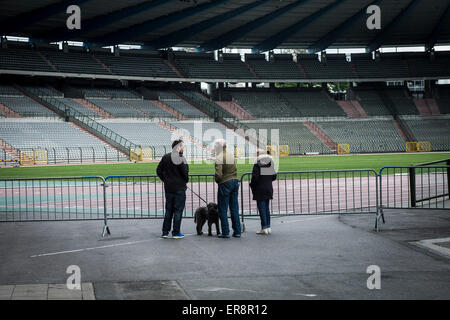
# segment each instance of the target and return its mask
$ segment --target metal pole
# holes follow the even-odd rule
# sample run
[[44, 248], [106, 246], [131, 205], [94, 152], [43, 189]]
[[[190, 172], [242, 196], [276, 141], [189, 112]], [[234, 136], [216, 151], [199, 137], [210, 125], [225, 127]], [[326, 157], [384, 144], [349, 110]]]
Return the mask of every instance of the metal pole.
[[103, 192], [104, 208], [104, 225], [102, 235], [102, 237], [105, 237], [107, 235], [111, 235], [110, 230], [107, 224], [107, 214], [106, 195], [106, 187], [107, 189], [106, 180], [103, 178], [101, 178], [103, 182], [102, 184], [103, 188]]
[[447, 182], [448, 194], [450, 200], [450, 160], [449, 158], [446, 162], [447, 166]]
[[409, 169], [410, 193], [411, 201], [411, 207], [414, 208], [416, 207], [416, 187], [415, 172], [415, 168], [411, 167]]

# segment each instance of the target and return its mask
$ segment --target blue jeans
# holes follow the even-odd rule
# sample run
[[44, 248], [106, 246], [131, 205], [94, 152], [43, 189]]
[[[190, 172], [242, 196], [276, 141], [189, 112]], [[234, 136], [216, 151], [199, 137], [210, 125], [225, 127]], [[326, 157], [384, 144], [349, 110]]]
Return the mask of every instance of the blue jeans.
[[261, 221], [261, 228], [263, 229], [270, 228], [270, 213], [269, 204], [270, 200], [258, 200], [257, 202], [257, 206], [259, 213]]
[[162, 231], [164, 235], [168, 235], [171, 229], [172, 219], [173, 221], [173, 226], [172, 235], [176, 235], [180, 233], [180, 231], [182, 216], [185, 206], [186, 198], [186, 194], [184, 190], [171, 193], [166, 192], [165, 195], [166, 200], [165, 209], [165, 214]]
[[241, 226], [239, 218], [238, 192], [239, 190], [239, 182], [237, 179], [233, 179], [218, 185], [218, 209], [221, 225], [222, 235], [229, 235], [229, 227], [227, 213], [229, 207], [231, 213], [231, 217], [233, 232], [234, 235], [241, 235]]

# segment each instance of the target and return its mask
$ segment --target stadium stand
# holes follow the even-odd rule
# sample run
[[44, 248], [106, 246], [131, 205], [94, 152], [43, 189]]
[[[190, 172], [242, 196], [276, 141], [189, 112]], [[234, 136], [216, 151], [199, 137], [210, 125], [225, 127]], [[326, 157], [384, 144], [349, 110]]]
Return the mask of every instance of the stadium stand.
[[211, 79], [308, 79], [397, 79], [430, 77], [435, 78], [450, 77], [450, 54], [446, 52], [435, 52], [432, 59], [428, 53], [381, 53], [378, 59], [373, 59], [372, 54], [352, 54], [349, 62], [344, 54], [327, 54], [326, 61], [320, 62], [317, 54], [297, 54], [296, 63], [291, 54], [275, 54], [272, 62], [266, 61], [265, 56], [260, 54], [246, 54], [244, 63], [239, 54], [224, 53], [222, 62], [216, 61], [212, 53], [197, 53], [181, 51], [174, 51], [174, 58], [171, 62], [163, 58], [163, 52], [144, 50], [120, 50], [118, 55], [111, 53], [110, 49], [102, 48], [94, 48], [88, 53], [83, 47], [69, 46], [67, 52], [60, 51], [57, 45], [49, 45], [39, 44], [33, 49], [29, 43], [12, 41], [8, 41], [8, 48], [0, 48], [0, 70], [11, 70], [37, 72], [54, 72], [84, 74], [99, 74], [111, 76], [178, 78], [183, 77]]
[[260, 129], [268, 129], [267, 143], [272, 143], [270, 130], [279, 130], [279, 143], [282, 145], [288, 145], [290, 150], [290, 154], [295, 155], [303, 154], [312, 152], [327, 153], [331, 153], [331, 150], [324, 144], [301, 122], [269, 122], [247, 121], [246, 124], [259, 132]]
[[55, 70], [41, 57], [34, 50], [30, 49], [28, 43], [19, 43], [21, 42], [14, 43], [10, 42], [8, 49], [0, 48], [0, 69], [9, 70], [33, 71], [48, 72], [54, 72]]
[[108, 74], [108, 70], [107, 70], [93, 58], [91, 54], [84, 52], [83, 47], [69, 47], [69, 52], [64, 52], [49, 50], [39, 50], [59, 71], [68, 73], [91, 74]]
[[242, 62], [239, 54], [223, 54], [223, 62], [215, 61], [212, 53], [200, 53], [178, 52], [174, 52], [175, 59], [177, 63], [188, 76], [194, 78], [208, 78], [215, 77], [225, 79], [254, 79], [255, 77], [247, 67], [244, 62]]
[[95, 99], [94, 98], [90, 98], [86, 100], [116, 117], [129, 118], [144, 118], [145, 114], [134, 109], [130, 107], [122, 101], [104, 98], [103, 99], [99, 98]]
[[110, 53], [95, 53], [95, 56], [111, 70], [113, 74], [130, 76], [151, 77], [159, 77], [176, 78], [178, 77], [177, 73], [160, 58], [158, 52], [154, 52], [141, 50], [129, 50], [129, 52], [121, 52], [120, 56], [115, 56]]
[[139, 111], [143, 112], [145, 114], [143, 115], [148, 115], [153, 118], [174, 118], [174, 115], [173, 115], [165, 110], [162, 109], [151, 101], [145, 100], [134, 100], [124, 99], [123, 102], [127, 104], [127, 105], [135, 108]]
[[302, 72], [301, 68], [298, 64], [293, 61], [293, 55], [281, 54], [274, 55], [274, 61], [270, 62], [266, 61], [265, 55], [259, 54], [246, 54], [245, 57], [246, 62], [248, 63], [258, 76], [258, 78], [267, 79], [305, 79], [306, 75]]
[[355, 87], [349, 90], [355, 94], [356, 98], [366, 112], [367, 115], [370, 116], [391, 115], [391, 113], [385, 105], [380, 96], [374, 88], [360, 87]]
[[313, 89], [313, 90], [291, 91], [278, 91], [274, 92], [262, 91], [257, 92], [247, 91], [230, 91], [233, 98], [238, 104], [244, 108], [253, 116], [257, 118], [306, 117], [337, 116], [344, 116], [346, 115], [336, 102], [331, 100], [322, 89]]
[[426, 141], [431, 142], [431, 151], [446, 151], [450, 149], [450, 143], [449, 139], [450, 135], [450, 118], [427, 119], [421, 118], [423, 119], [404, 119], [410, 129], [414, 134], [418, 141]]
[[[129, 121], [122, 120], [107, 120], [101, 121], [101, 124], [112, 130], [122, 136], [138, 145], [145, 147], [153, 147], [156, 155], [160, 157], [164, 154], [171, 151], [171, 142], [176, 138], [181, 137], [185, 143], [186, 155], [189, 157], [199, 157], [205, 152], [196, 145], [185, 139], [181, 136], [168, 130], [162, 126], [150, 121], [143, 120]], [[180, 122], [175, 122], [176, 126], [179, 127]]]
[[319, 121], [315, 123], [334, 140], [337, 144], [349, 144], [351, 153], [395, 152], [405, 151], [405, 142], [394, 125], [392, 119], [381, 120], [363, 119], [354, 119], [343, 121]]
[[389, 53], [384, 53], [379, 60], [373, 60], [371, 54], [351, 54], [351, 64], [354, 66], [356, 73], [360, 79], [365, 78], [371, 79], [382, 78], [395, 78], [402, 79], [409, 77], [408, 65], [401, 55]]
[[104, 162], [106, 159], [125, 160], [126, 156], [105, 143], [70, 124], [56, 119], [51, 121], [47, 121], [27, 119], [14, 120], [8, 119], [3, 119], [0, 128], [0, 137], [5, 141], [16, 149], [21, 150], [38, 149], [43, 150], [47, 150], [50, 162], [66, 162], [79, 160], [83, 159], [86, 162], [102, 158]]
[[345, 55], [337, 54], [327, 54], [327, 61], [319, 61], [317, 54], [300, 54], [297, 58], [298, 63], [301, 65], [306, 74], [309, 79], [351, 79], [357, 77], [350, 63], [346, 61]]
[[435, 59], [430, 58], [429, 54], [418, 52], [420, 53], [404, 53], [405, 59], [407, 63], [410, 75], [410, 76], [415, 77], [431, 77], [450, 76], [450, 57], [447, 53], [439, 52], [435, 52]]
[[392, 101], [395, 108], [398, 114], [407, 115], [418, 115], [419, 113], [417, 107], [416, 107], [412, 98], [408, 96], [407, 90], [403, 87], [399, 88], [392, 88], [388, 87], [383, 90], [391, 101]]
[[443, 114], [450, 114], [450, 86], [446, 85], [438, 86], [438, 90], [436, 100], [439, 106], [440, 112]]
[[207, 116], [202, 112], [187, 103], [172, 93], [168, 91], [158, 91], [158, 100], [167, 105], [188, 118], [206, 118]]
[[2, 86], [0, 94], [0, 104], [2, 104], [21, 116], [24, 117], [53, 117], [57, 116], [53, 112], [29, 98], [25, 96], [14, 88], [10, 86]]

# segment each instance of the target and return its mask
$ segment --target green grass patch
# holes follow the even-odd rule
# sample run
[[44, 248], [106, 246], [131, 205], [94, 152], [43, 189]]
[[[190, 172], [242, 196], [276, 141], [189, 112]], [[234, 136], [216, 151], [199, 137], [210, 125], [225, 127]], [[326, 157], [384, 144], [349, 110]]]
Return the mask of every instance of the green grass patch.
[[[352, 169], [374, 169], [378, 172], [383, 166], [407, 166], [422, 163], [446, 159], [450, 159], [450, 153], [405, 153], [403, 154], [381, 154], [359, 155], [327, 156], [302, 156], [296, 157], [280, 158], [279, 171], [302, 171], [325, 170]], [[152, 175], [156, 174], [157, 163], [122, 163], [120, 164], [106, 164], [72, 165], [33, 167], [0, 168], [0, 178], [28, 178], [51, 177], [84, 176], [101, 176], [106, 177], [112, 175]], [[210, 174], [214, 173], [214, 168], [213, 164], [190, 164], [190, 174]], [[251, 171], [253, 163], [238, 164], [238, 176]]]

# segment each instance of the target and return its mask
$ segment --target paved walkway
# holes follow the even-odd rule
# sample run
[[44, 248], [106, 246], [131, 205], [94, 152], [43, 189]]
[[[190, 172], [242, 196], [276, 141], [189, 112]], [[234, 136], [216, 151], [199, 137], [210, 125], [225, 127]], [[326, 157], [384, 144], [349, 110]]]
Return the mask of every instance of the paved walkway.
[[40, 284], [18, 285], [6, 285], [0, 286], [0, 300], [95, 300], [94, 289], [92, 283], [81, 283], [81, 290], [71, 290], [67, 288], [67, 285], [63, 284]]
[[[111, 237], [101, 238], [102, 222], [93, 221], [25, 223], [0, 223], [0, 274], [1, 296], [6, 299], [28, 298], [33, 299], [71, 298], [86, 299], [93, 296], [65, 291], [64, 287], [47, 284], [65, 284], [69, 275], [65, 272], [69, 265], [80, 266], [82, 283], [91, 283], [96, 300], [109, 299], [255, 299], [313, 300], [320, 299], [450, 299], [450, 259], [413, 243], [424, 240], [450, 237], [450, 216], [448, 211], [401, 210], [385, 210], [386, 224], [380, 226], [380, 233], [374, 232], [375, 215], [306, 216], [272, 217], [272, 236], [261, 236], [254, 234], [260, 226], [259, 219], [246, 219], [246, 231], [241, 239], [224, 239], [195, 235], [195, 225], [192, 219], [184, 219], [181, 227], [187, 238], [181, 240], [160, 239], [162, 220], [133, 220], [111, 221]], [[378, 265], [381, 270], [381, 290], [367, 289], [367, 268], [371, 265]], [[31, 290], [24, 289], [27, 284], [39, 284]]]

